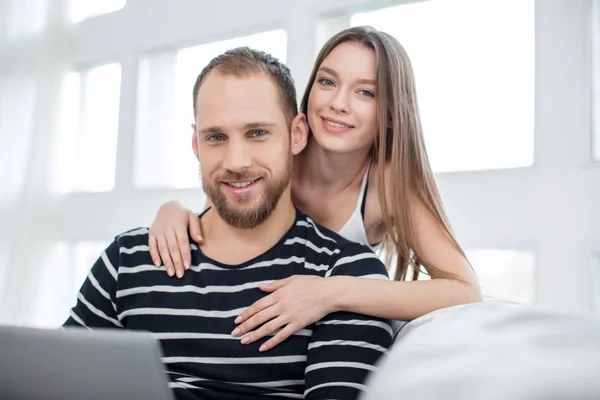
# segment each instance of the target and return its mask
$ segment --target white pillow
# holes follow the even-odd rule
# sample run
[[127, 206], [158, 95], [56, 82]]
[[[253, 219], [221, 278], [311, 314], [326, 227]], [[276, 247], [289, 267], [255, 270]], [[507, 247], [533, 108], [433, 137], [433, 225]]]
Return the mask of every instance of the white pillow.
[[401, 329], [393, 347], [380, 364], [380, 370], [371, 375], [367, 383], [368, 390], [361, 400], [423, 399], [502, 400], [600, 399], [600, 321], [590, 318], [551, 313], [515, 303], [497, 300], [489, 300], [484, 302], [441, 309], [410, 322]]

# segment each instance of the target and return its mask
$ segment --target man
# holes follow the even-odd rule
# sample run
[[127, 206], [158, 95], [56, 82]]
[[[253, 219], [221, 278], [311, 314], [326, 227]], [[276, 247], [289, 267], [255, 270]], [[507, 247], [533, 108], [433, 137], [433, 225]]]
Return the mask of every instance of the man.
[[258, 351], [263, 340], [246, 346], [231, 334], [237, 314], [265, 295], [257, 285], [297, 274], [372, 276], [388, 277], [383, 264], [365, 247], [348, 241], [318, 225], [295, 209], [291, 200], [290, 178], [293, 156], [305, 148], [308, 132], [305, 116], [297, 114], [296, 94], [289, 70], [270, 55], [240, 47], [216, 57], [200, 74], [194, 88], [195, 125], [192, 146], [200, 164], [203, 187], [212, 206], [199, 216], [206, 241], [199, 248], [192, 245], [192, 266], [182, 279], [173, 278], [153, 266], [148, 249], [148, 229], [140, 228], [117, 236], [95, 264], [82, 287], [66, 325], [84, 325], [88, 327], [114, 327], [151, 331], [161, 342], [172, 388], [179, 399], [255, 399], [262, 398], [353, 399], [363, 390], [362, 382], [392, 341], [390, 322], [351, 313], [333, 313], [307, 329], [301, 330], [269, 352]]

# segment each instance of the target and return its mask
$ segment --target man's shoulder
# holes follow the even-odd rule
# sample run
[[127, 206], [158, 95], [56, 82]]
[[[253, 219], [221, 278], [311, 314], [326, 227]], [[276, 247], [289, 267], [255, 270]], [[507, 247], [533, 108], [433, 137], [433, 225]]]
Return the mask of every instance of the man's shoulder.
[[131, 246], [148, 245], [149, 237], [149, 228], [145, 227], [137, 227], [125, 231], [114, 236], [114, 243], [115, 243], [122, 247]]
[[338, 233], [315, 222], [308, 216], [300, 213], [297, 224], [306, 227], [306, 238], [314, 244], [318, 244], [321, 247], [325, 247], [333, 251], [337, 254], [344, 252], [350, 252], [354, 253], [358, 252], [371, 253], [373, 252], [366, 246], [349, 240], [345, 238]]
[[124, 258], [128, 265], [130, 263], [137, 264], [141, 259], [145, 260], [150, 257], [149, 246], [149, 228], [143, 227], [132, 228], [114, 236], [113, 239], [104, 250], [102, 257], [105, 263], [107, 262], [123, 264]]
[[137, 268], [141, 266], [146, 266], [148, 270], [154, 270], [155, 268], [150, 252], [149, 243], [149, 228], [145, 227], [137, 227], [122, 232], [114, 236], [113, 240], [105, 250], [106, 259], [103, 261], [112, 263], [116, 266], [118, 262], [118, 270], [130, 268]]
[[306, 247], [305, 254], [306, 265], [320, 265], [319, 271], [325, 276], [337, 275], [370, 276], [388, 280], [388, 275], [384, 265], [378, 256], [367, 246], [348, 240], [337, 233], [323, 226], [316, 223], [309, 217], [304, 214], [297, 221], [297, 225], [305, 226], [305, 240], [302, 244]]

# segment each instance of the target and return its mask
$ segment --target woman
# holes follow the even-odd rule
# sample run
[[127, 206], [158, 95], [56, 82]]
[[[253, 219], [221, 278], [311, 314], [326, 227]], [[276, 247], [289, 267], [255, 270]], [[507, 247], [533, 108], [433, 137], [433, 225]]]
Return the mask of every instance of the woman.
[[[329, 40], [318, 55], [301, 104], [301, 112], [308, 116], [310, 136], [306, 149], [294, 158], [292, 181], [292, 197], [296, 207], [320, 224], [351, 240], [385, 251], [388, 267], [395, 281], [345, 277], [324, 278], [311, 276], [294, 276], [259, 288], [271, 293], [248, 308], [234, 321], [239, 326], [231, 333], [237, 337], [259, 328], [244, 337], [243, 343], [251, 343], [287, 325], [261, 347], [261, 351], [268, 350], [282, 341], [292, 332], [303, 328], [333, 311], [346, 311], [399, 320], [410, 320], [437, 309], [454, 305], [480, 301], [481, 296], [476, 277], [454, 235], [447, 220], [426, 153], [418, 108], [414, 77], [410, 61], [402, 46], [392, 36], [369, 27], [355, 27], [340, 32]], [[198, 243], [202, 243], [198, 217], [175, 201], [162, 206], [150, 230], [150, 250], [156, 265], [161, 266], [161, 257], [169, 274], [181, 277], [184, 268], [189, 268], [190, 255], [187, 228]], [[432, 279], [416, 281], [422, 268]], [[283, 325], [267, 324], [278, 316]]]

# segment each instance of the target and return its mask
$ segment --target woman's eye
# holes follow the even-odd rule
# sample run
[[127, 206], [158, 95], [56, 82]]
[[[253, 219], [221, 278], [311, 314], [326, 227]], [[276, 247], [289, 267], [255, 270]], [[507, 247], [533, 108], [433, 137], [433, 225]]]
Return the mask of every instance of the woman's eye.
[[375, 94], [372, 92], [368, 90], [360, 90], [359, 93], [366, 96], [370, 97], [375, 98]]
[[321, 78], [317, 81], [320, 83], [326, 86], [328, 86], [333, 85], [333, 81], [327, 78]]

